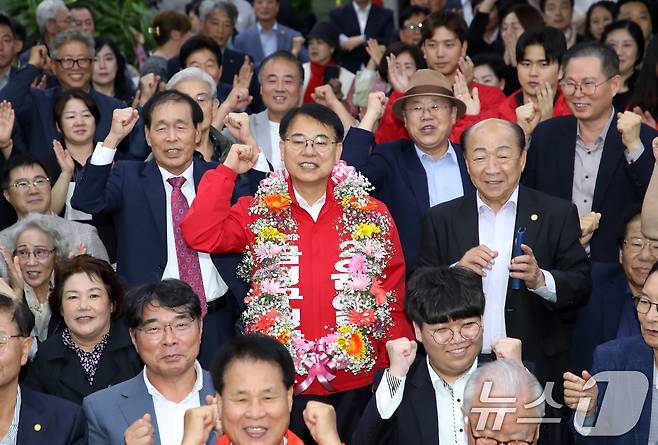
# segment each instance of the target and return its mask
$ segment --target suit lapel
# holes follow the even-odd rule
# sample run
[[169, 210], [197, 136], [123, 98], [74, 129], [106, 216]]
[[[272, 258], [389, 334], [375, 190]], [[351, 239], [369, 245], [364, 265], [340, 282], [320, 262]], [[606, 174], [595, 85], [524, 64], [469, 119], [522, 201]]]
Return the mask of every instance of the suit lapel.
[[193, 160], [193, 174], [195, 190], [198, 189], [199, 184], [203, 176], [208, 169], [206, 162], [194, 157]]
[[425, 214], [430, 205], [427, 175], [425, 170], [417, 154], [414, 146], [412, 142], [404, 139], [401, 143], [401, 156], [403, 161], [407, 167], [400, 170], [407, 176], [406, 181], [410, 186], [416, 198], [416, 202], [421, 214]]
[[[209, 396], [216, 397], [216, 392], [212, 384], [212, 380], [210, 374], [203, 370], [203, 384], [202, 388], [199, 393], [199, 397], [201, 406], [206, 405], [206, 396], [211, 395]], [[212, 431], [206, 443], [208, 445], [214, 445], [217, 440], [216, 434]]]
[[654, 385], [653, 374], [654, 376], [654, 358], [652, 349], [648, 347], [642, 338], [638, 336], [637, 341], [639, 345], [639, 350], [627, 352], [634, 352], [629, 354], [631, 366], [628, 369], [639, 370], [649, 379], [649, 384], [647, 396], [645, 399], [643, 409], [640, 418], [637, 423], [637, 428], [635, 428], [635, 443], [648, 443], [652, 414], [651, 410], [652, 406], [652, 397]]
[[436, 398], [436, 394], [432, 384], [425, 356], [424, 355], [419, 358], [420, 362], [410, 380], [410, 389], [409, 393], [410, 403], [413, 408], [417, 422], [418, 430], [422, 439], [422, 444], [436, 444], [439, 436], [438, 427], [438, 419]]
[[457, 220], [453, 226], [458, 229], [451, 233], [457, 238], [457, 245], [459, 252], [456, 257], [458, 259], [468, 250], [479, 245], [479, 221], [476, 194], [475, 193], [463, 197], [458, 214], [455, 215]]
[[49, 419], [45, 417], [44, 408], [33, 400], [29, 391], [21, 388], [21, 404], [19, 418], [19, 428], [17, 434], [17, 445], [33, 445], [48, 442], [48, 429]]
[[132, 384], [124, 386], [121, 395], [125, 398], [119, 402], [119, 408], [128, 426], [138, 419], [142, 418], [146, 413], [150, 414], [154, 431], [154, 443], [160, 443], [159, 430], [152, 397], [148, 392], [144, 379], [144, 371], [143, 371], [130, 381], [128, 381]]
[[166, 246], [167, 241], [166, 228], [166, 196], [162, 176], [155, 161], [153, 160], [145, 164], [141, 172], [141, 182], [144, 194], [149, 205], [157, 233], [160, 234], [162, 245]]
[[621, 139], [621, 135], [617, 130], [617, 119], [615, 115], [607, 132], [600, 164], [598, 170], [592, 206], [592, 210], [600, 209], [608, 188], [613, 177], [615, 170], [619, 164], [623, 155], [623, 151], [618, 147], [624, 147]]

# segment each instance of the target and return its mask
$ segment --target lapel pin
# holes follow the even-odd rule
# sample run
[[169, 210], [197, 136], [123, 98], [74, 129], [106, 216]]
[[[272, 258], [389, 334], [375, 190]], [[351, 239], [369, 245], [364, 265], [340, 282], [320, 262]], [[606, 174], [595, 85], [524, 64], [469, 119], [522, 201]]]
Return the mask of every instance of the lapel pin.
[[34, 431], [39, 432], [41, 431], [42, 427], [39, 423], [36, 423], [34, 426]]
[[537, 221], [539, 217], [538, 214], [534, 213], [532, 215], [531, 213], [530, 219], [533, 221]]

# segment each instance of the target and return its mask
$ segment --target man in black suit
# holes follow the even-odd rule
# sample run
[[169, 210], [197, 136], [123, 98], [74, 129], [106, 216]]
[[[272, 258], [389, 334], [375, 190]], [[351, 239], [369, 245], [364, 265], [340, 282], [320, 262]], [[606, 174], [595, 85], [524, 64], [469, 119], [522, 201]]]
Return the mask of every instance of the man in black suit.
[[31, 445], [87, 445], [87, 426], [85, 417], [80, 407], [71, 402], [55, 397], [39, 393], [19, 385], [19, 374], [22, 366], [26, 364], [33, 339], [30, 335], [34, 325], [34, 318], [28, 307], [21, 302], [17, 302], [8, 296], [0, 293], [0, 444]]
[[[466, 443], [467, 436], [463, 421], [463, 414], [460, 409], [466, 383], [479, 364], [494, 359], [512, 359], [521, 363], [521, 341], [510, 338], [498, 339], [494, 348], [495, 356], [479, 356], [482, 346], [482, 317], [485, 307], [485, 299], [479, 277], [471, 271], [460, 267], [448, 268], [420, 268], [410, 280], [405, 305], [406, 314], [413, 322], [416, 341], [400, 338], [386, 342], [390, 365], [383, 374], [374, 395], [367, 406], [351, 443], [356, 444], [415, 444], [422, 445], [456, 443]], [[417, 342], [422, 343], [426, 354], [416, 353]]]
[[368, 39], [372, 38], [377, 40], [382, 45], [389, 45], [394, 31], [393, 13], [389, 10], [373, 4], [371, 0], [354, 0], [345, 5], [329, 12], [329, 17], [332, 24], [342, 31], [339, 37], [342, 51], [338, 58], [340, 65], [355, 73], [368, 62], [369, 56], [364, 48]]
[[[488, 119], [473, 126], [461, 138], [470, 177], [477, 190], [476, 195], [459, 198], [432, 208], [427, 214], [417, 266], [457, 265], [471, 269], [481, 276], [487, 304], [484, 315], [484, 352], [490, 352], [493, 341], [500, 337], [510, 336], [522, 340], [524, 360], [534, 363], [537, 377], [542, 384], [548, 381], [559, 382], [568, 362], [569, 332], [562, 320], [560, 311], [585, 303], [590, 291], [590, 266], [583, 248], [579, 242], [580, 229], [575, 207], [568, 202], [519, 185], [526, 158], [524, 132], [515, 124], [497, 119]], [[521, 252], [513, 258], [513, 246], [518, 229], [523, 229], [525, 239], [520, 248]], [[562, 391], [554, 391], [557, 400]]]
[[[562, 61], [564, 73], [561, 89], [573, 115], [550, 119], [539, 124], [533, 133], [523, 183], [527, 186], [573, 202], [577, 207], [583, 229], [583, 245], [589, 240], [589, 250], [593, 261], [618, 263], [617, 235], [623, 226], [623, 220], [629, 212], [641, 205], [655, 161], [651, 149], [651, 141], [658, 133], [655, 129], [641, 123], [641, 117], [631, 112], [616, 113], [611, 101], [622, 85], [622, 79], [619, 73], [619, 60], [614, 50], [602, 44], [590, 42], [574, 46], [566, 53]], [[599, 225], [590, 223], [593, 217], [600, 220]]]

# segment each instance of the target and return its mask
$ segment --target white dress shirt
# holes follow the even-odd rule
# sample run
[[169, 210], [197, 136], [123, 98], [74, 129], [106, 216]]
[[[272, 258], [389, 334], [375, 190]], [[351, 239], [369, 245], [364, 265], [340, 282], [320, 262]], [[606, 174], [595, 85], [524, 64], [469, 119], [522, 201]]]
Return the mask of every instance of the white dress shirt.
[[319, 199], [313, 204], [309, 204], [297, 191], [293, 186], [294, 195], [299, 205], [302, 209], [306, 210], [316, 223], [320, 212], [326, 201], [326, 193]]
[[280, 149], [279, 145], [281, 140], [279, 132], [280, 124], [279, 122], [274, 122], [270, 120], [269, 122], [270, 130], [271, 152], [271, 159], [269, 160], [273, 167], [275, 171], [280, 170], [284, 168], [284, 164], [281, 158]]
[[[365, 30], [367, 23], [368, 17], [372, 6], [372, 2], [369, 2], [367, 6], [364, 8], [359, 7], [356, 2], [352, 2], [352, 5], [355, 11], [359, 27], [360, 32], [363, 42], [367, 41], [366, 40], [365, 34]], [[341, 44], [349, 38], [346, 34], [341, 33], [338, 37]]]
[[[463, 421], [463, 415], [461, 410], [463, 403], [464, 390], [468, 380], [477, 367], [477, 358], [468, 371], [457, 379], [453, 384], [449, 384], [436, 373], [430, 364], [428, 355], [426, 360], [430, 378], [435, 392], [439, 438], [438, 443], [443, 444], [465, 445], [468, 443]], [[380, 417], [385, 420], [390, 419], [398, 408], [402, 401], [406, 379], [406, 377], [398, 378], [401, 382], [398, 387], [393, 390], [389, 385], [388, 372], [387, 368], [375, 394], [376, 404]]]
[[[158, 166], [164, 185], [166, 204], [167, 262], [161, 279], [172, 278], [179, 279], [179, 273], [172, 219], [171, 196], [173, 188], [166, 180], [176, 176]], [[228, 287], [219, 274], [209, 254], [198, 252], [203, 284], [207, 302], [211, 302], [227, 293]], [[105, 147], [99, 142], [91, 155], [91, 165], [109, 165], [113, 160], [116, 150]], [[190, 206], [196, 195], [193, 173], [193, 163], [180, 176], [187, 178], [181, 189]]]
[[7, 431], [4, 437], [0, 437], [0, 445], [16, 445], [20, 418], [20, 413], [22, 401], [20, 385], [17, 385], [17, 393], [16, 402], [14, 410], [12, 419]]
[[[483, 352], [490, 354], [492, 342], [499, 338], [507, 337], [505, 321], [505, 306], [509, 275], [509, 266], [511, 262], [515, 231], [515, 225], [519, 190], [518, 185], [510, 198], [501, 208], [498, 212], [494, 212], [489, 206], [482, 201], [478, 192], [477, 197], [479, 244], [485, 245], [492, 250], [498, 252], [491, 269], [486, 271], [486, 276], [482, 278], [483, 289], [486, 300], [485, 310], [483, 318]], [[548, 301], [553, 302], [557, 301], [555, 281], [551, 273], [541, 269], [545, 279], [546, 286], [538, 289], [531, 290]]]
[[155, 388], [148, 379], [146, 366], [144, 369], [143, 376], [147, 391], [152, 397], [161, 445], [180, 445], [183, 437], [184, 429], [184, 414], [187, 409], [194, 408], [201, 406], [200, 396], [200, 392], [203, 387], [203, 374], [202, 369], [199, 363], [195, 361], [194, 368], [196, 372], [196, 380], [192, 390], [185, 399], [178, 403], [170, 401]]

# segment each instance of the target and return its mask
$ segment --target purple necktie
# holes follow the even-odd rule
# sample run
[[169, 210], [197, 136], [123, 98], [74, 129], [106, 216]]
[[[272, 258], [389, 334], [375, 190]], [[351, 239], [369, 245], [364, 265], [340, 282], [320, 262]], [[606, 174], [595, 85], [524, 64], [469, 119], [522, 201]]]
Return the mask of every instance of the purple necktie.
[[180, 279], [190, 285], [199, 298], [202, 311], [202, 317], [205, 317], [207, 310], [207, 303], [203, 285], [198, 253], [187, 245], [184, 239], [180, 225], [187, 213], [189, 207], [186, 199], [181, 190], [182, 185], [186, 182], [186, 178], [182, 177], [172, 177], [166, 181], [172, 186], [171, 205], [175, 245]]

